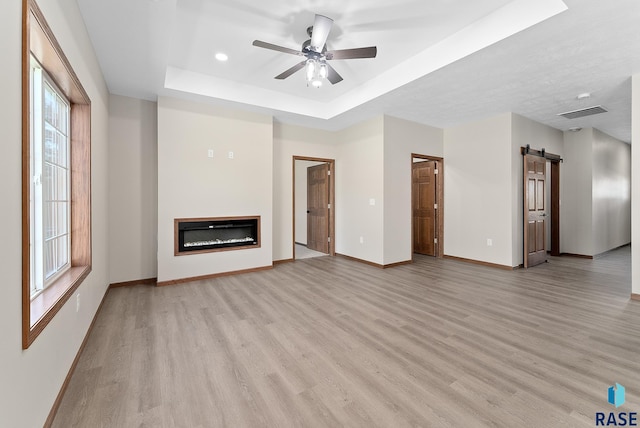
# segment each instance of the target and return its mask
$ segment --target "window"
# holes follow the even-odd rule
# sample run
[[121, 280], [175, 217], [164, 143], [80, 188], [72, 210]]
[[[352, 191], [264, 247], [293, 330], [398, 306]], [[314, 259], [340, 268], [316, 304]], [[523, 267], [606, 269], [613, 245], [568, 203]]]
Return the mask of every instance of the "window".
[[23, 0], [23, 17], [22, 130], [23, 134], [22, 179], [22, 260], [23, 264], [22, 305], [23, 348], [27, 349], [68, 300], [92, 269], [91, 234], [91, 106], [89, 98], [34, 0]]
[[31, 157], [30, 162], [31, 176], [30, 221], [31, 235], [30, 239], [31, 281], [30, 291], [31, 299], [35, 297], [70, 268], [70, 189], [69, 122], [70, 104], [32, 55], [31, 60]]

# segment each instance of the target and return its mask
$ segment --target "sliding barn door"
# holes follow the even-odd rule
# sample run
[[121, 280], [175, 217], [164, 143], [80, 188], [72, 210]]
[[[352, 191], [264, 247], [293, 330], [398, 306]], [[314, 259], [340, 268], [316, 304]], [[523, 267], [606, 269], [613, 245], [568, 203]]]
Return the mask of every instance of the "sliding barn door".
[[547, 215], [545, 203], [546, 177], [546, 159], [542, 157], [530, 155], [524, 155], [524, 224], [524, 267], [531, 267], [547, 261], [546, 242]]

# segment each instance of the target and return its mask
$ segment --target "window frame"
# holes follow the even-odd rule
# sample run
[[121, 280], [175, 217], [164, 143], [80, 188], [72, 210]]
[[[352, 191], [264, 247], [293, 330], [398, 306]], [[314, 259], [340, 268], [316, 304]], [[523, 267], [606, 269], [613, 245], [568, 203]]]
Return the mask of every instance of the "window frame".
[[[23, 0], [22, 51], [22, 348], [27, 349], [64, 305], [92, 270], [91, 229], [91, 101], [45, 19], [35, 0]], [[31, 162], [31, 58], [32, 54], [70, 105], [68, 135], [69, 139], [70, 177], [70, 267], [58, 275], [35, 297], [31, 298], [31, 277], [32, 271], [31, 248], [31, 226], [33, 219], [31, 208], [32, 187]]]
[[[33, 114], [37, 108], [39, 113], [31, 117], [31, 147], [30, 165], [32, 169], [30, 174], [31, 182], [31, 202], [30, 213], [33, 219], [30, 230], [32, 234], [30, 239], [31, 251], [31, 282], [30, 286], [31, 298], [33, 300], [67, 271], [71, 266], [71, 193], [70, 140], [70, 120], [71, 104], [59, 87], [35, 57], [31, 54], [30, 87], [32, 91], [30, 95], [31, 109]], [[40, 253], [41, 264], [47, 259], [46, 248], [46, 235], [44, 231], [47, 218], [46, 202], [52, 202], [44, 200], [44, 187], [37, 193], [34, 174], [39, 171], [40, 176], [44, 177], [44, 165], [48, 162], [45, 154], [44, 139], [47, 120], [44, 110], [47, 87], [49, 87], [52, 94], [60, 100], [65, 110], [65, 130], [63, 134], [65, 141], [65, 166], [55, 165], [64, 169], [65, 173], [65, 193], [66, 197], [62, 202], [67, 204], [65, 223], [65, 232], [54, 238], [59, 240], [63, 235], [66, 242], [66, 262], [62, 265], [51, 275], [47, 276], [43, 265], [41, 270], [36, 268], [36, 252]], [[36, 230], [40, 232], [36, 238], [40, 238], [40, 248], [34, 249], [36, 239], [34, 235]], [[56, 125], [49, 123], [57, 131], [61, 133]], [[43, 186], [46, 184], [41, 180], [39, 184]], [[35, 279], [36, 273], [41, 278]], [[34, 153], [38, 149], [38, 156]], [[37, 86], [38, 90], [33, 89]]]

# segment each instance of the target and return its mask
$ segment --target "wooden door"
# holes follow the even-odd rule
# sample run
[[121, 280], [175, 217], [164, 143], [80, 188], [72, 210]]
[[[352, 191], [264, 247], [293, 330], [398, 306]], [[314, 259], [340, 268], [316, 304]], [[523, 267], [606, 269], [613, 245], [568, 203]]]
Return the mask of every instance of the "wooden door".
[[307, 248], [324, 253], [329, 253], [329, 182], [330, 178], [329, 171], [329, 163], [319, 165], [307, 168]]
[[531, 155], [524, 155], [524, 254], [524, 267], [531, 267], [547, 261], [546, 242], [546, 236], [547, 218], [545, 202], [546, 180], [546, 159], [542, 157]]
[[436, 255], [435, 233], [436, 233], [436, 161], [426, 161], [412, 163], [412, 201], [413, 233], [413, 252], [433, 256]]

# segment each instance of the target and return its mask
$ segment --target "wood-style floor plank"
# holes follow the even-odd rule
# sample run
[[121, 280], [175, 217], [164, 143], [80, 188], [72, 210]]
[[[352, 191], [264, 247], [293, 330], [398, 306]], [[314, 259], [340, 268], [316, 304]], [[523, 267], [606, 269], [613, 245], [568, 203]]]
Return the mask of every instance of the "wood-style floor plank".
[[320, 257], [277, 266], [272, 270], [158, 288], [142, 285], [110, 290], [54, 421], [54, 427], [370, 427], [432, 426], [437, 427], [593, 427], [596, 413], [614, 410], [607, 402], [607, 388], [617, 381], [627, 387], [626, 403], [621, 411], [640, 411], [640, 302], [630, 302], [630, 248], [624, 247], [592, 260], [560, 257], [528, 270], [504, 271], [457, 261], [417, 256], [413, 264], [383, 270], [339, 257]]

